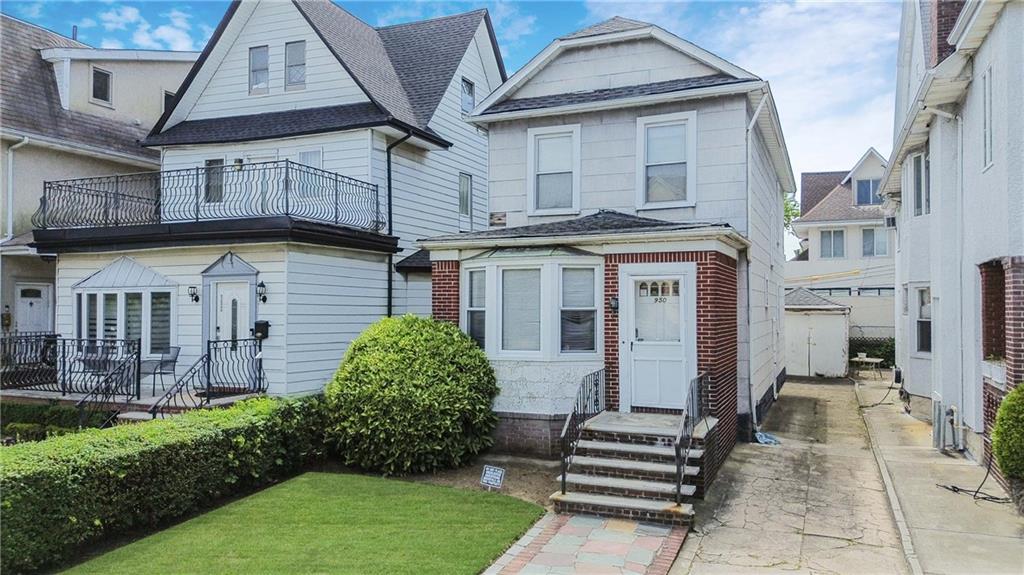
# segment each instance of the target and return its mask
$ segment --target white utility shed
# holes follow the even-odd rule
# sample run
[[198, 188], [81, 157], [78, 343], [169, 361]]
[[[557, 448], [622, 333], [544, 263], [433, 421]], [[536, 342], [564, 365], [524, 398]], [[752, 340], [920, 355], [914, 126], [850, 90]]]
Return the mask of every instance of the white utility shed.
[[785, 293], [785, 339], [787, 351], [786, 363], [787, 375], [811, 377], [843, 377], [847, 375], [849, 350], [848, 337], [850, 308], [821, 296], [804, 288], [797, 288]]

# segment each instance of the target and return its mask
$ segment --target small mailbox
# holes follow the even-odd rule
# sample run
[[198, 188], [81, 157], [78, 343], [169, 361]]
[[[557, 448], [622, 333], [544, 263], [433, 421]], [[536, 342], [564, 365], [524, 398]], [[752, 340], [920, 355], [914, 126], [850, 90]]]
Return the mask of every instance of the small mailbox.
[[258, 340], [263, 340], [269, 337], [270, 322], [266, 320], [257, 320], [254, 324], [253, 333], [253, 337]]

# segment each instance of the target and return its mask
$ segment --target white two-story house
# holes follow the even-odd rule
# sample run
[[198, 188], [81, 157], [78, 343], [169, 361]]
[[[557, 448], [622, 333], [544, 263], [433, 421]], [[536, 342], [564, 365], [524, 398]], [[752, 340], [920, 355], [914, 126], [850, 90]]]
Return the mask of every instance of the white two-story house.
[[849, 322], [849, 336], [855, 338], [894, 338], [894, 234], [892, 229], [886, 228], [878, 189], [886, 164], [885, 159], [871, 147], [850, 171], [805, 173], [801, 175], [801, 216], [792, 222], [793, 233], [801, 240], [801, 252], [785, 264], [786, 289], [806, 288], [850, 309]]
[[49, 182], [36, 219], [35, 245], [57, 255], [57, 332], [83, 340], [140, 341], [142, 362], [169, 358], [177, 350], [176, 374], [180, 385], [238, 390], [267, 388], [272, 395], [318, 391], [330, 378], [350, 341], [378, 317], [409, 312], [430, 312], [430, 265], [404, 261], [415, 238], [487, 227], [487, 133], [462, 118], [506, 78], [487, 11], [482, 10], [431, 20], [379, 28], [371, 27], [328, 0], [234, 1], [173, 99], [142, 145], [160, 153], [160, 171]]
[[433, 267], [433, 314], [461, 325], [486, 351], [498, 375], [499, 446], [545, 454], [558, 453], [559, 434], [586, 375], [597, 373], [604, 385], [604, 409], [621, 413], [678, 413], [686, 404], [689, 381], [701, 372], [710, 376], [708, 402], [719, 427], [717, 449], [704, 463], [712, 470], [738, 437], [756, 425], [784, 377], [781, 315], [783, 296], [783, 197], [796, 188], [768, 82], [729, 62], [654, 25], [618, 17], [555, 40], [478, 106], [469, 121], [489, 129], [489, 230], [424, 238]]
[[900, 40], [893, 151], [881, 184], [886, 211], [896, 218], [896, 307], [897, 362], [902, 371], [904, 395], [913, 415], [932, 420], [935, 448], [965, 450], [982, 462], [989, 458], [989, 433], [1004, 393], [1024, 381], [1024, 149], [1024, 8], [1021, 2], [986, 1], [905, 3]]

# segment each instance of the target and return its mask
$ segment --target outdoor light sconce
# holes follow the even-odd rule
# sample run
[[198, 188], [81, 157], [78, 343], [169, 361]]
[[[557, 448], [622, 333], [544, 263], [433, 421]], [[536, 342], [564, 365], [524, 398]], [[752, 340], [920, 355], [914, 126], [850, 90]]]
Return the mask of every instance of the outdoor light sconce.
[[619, 309], [619, 298], [614, 296], [609, 298], [608, 303], [610, 308], [612, 312], [617, 313]]
[[256, 293], [259, 300], [263, 303], [267, 303], [267, 295], [266, 297], [267, 288], [264, 282], [260, 281], [256, 287]]
[[192, 301], [196, 303], [199, 302], [200, 298], [197, 287], [191, 285], [188, 289], [188, 294]]

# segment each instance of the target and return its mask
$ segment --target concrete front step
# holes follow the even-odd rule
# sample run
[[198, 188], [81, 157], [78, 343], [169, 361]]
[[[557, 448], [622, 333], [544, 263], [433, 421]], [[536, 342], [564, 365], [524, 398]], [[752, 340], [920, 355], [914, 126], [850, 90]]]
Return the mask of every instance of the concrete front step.
[[564, 495], [558, 490], [550, 498], [558, 512], [592, 514], [608, 517], [619, 517], [637, 521], [658, 523], [681, 526], [689, 525], [693, 518], [693, 506], [688, 504], [677, 505], [674, 501], [644, 499], [568, 491]]
[[[656, 481], [675, 481], [676, 473], [676, 465], [672, 463], [666, 463], [577, 455], [570, 461], [570, 469], [577, 473]], [[684, 465], [683, 470], [684, 476], [696, 477], [699, 473], [699, 467], [688, 465]]]
[[[675, 463], [675, 447], [643, 444], [636, 444], [582, 439], [577, 442], [576, 451], [579, 455], [670, 463]], [[703, 456], [703, 449], [695, 448], [689, 451], [688, 462], [698, 462]]]
[[[571, 473], [565, 474], [567, 487], [575, 492], [653, 499], [669, 499], [674, 500], [676, 493], [676, 487], [675, 482], [653, 481], [594, 475]], [[680, 490], [681, 496], [692, 497], [697, 488], [693, 485], [683, 485]], [[560, 483], [562, 478], [560, 474], [555, 480]]]

